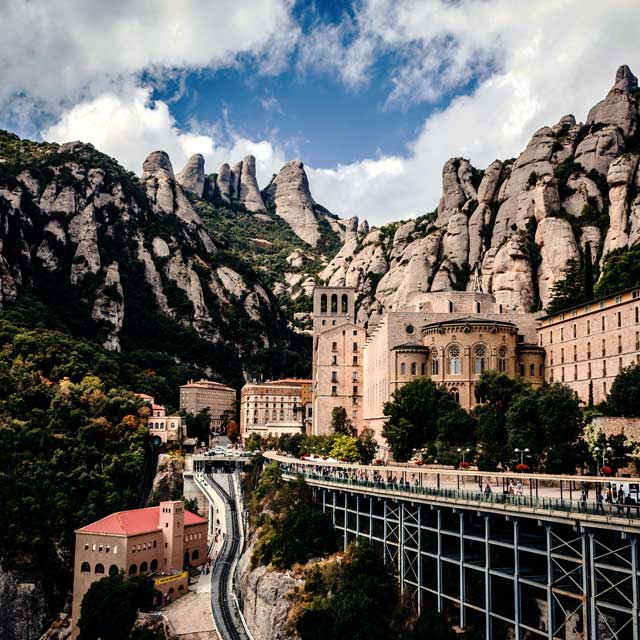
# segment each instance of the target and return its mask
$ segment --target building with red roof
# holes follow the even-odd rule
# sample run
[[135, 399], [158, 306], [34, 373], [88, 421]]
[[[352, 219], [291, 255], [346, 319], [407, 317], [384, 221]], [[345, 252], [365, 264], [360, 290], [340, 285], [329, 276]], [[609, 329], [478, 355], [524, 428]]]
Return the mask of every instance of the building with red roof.
[[92, 583], [108, 575], [123, 573], [128, 576], [150, 574], [154, 579], [159, 603], [183, 594], [188, 586], [188, 568], [200, 565], [206, 561], [208, 544], [207, 535], [209, 521], [184, 509], [184, 503], [180, 501], [161, 502], [159, 506], [116, 512], [76, 530], [72, 616], [74, 626], [72, 638], [76, 638], [79, 632], [78, 625], [82, 600]]

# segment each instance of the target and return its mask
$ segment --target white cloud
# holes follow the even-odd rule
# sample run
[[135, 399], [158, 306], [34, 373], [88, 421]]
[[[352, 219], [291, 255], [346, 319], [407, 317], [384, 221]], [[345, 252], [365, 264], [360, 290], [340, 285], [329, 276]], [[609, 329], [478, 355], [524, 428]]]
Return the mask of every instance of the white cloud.
[[[467, 65], [485, 78], [470, 95], [460, 96], [442, 110], [428, 117], [405, 157], [385, 157], [369, 159], [327, 170], [309, 170], [309, 178], [315, 199], [336, 212], [363, 217], [376, 224], [433, 210], [441, 193], [441, 166], [451, 156], [465, 156], [481, 169], [496, 158], [510, 158], [521, 152], [536, 128], [557, 122], [561, 116], [570, 112], [583, 121], [589, 108], [604, 96], [613, 83], [616, 67], [625, 62], [640, 73], [637, 28], [640, 6], [633, 0], [602, 4], [599, 0], [527, 3], [510, 0], [489, 0], [485, 2], [427, 2], [423, 0], [372, 0], [364, 7], [361, 21], [385, 51], [411, 52], [417, 58], [390, 70], [393, 87], [392, 98], [430, 99], [448, 88], [461, 86], [469, 80]], [[434, 58], [430, 46], [436, 47], [439, 57]], [[485, 67], [478, 67], [478, 59], [484, 61]], [[441, 59], [440, 72], [434, 66]]]
[[195, 123], [191, 131], [180, 131], [177, 127], [167, 104], [159, 100], [151, 100], [151, 88], [129, 85], [118, 93], [106, 92], [89, 101], [81, 103], [64, 113], [59, 121], [42, 132], [45, 140], [62, 142], [76, 140], [92, 143], [98, 149], [116, 158], [127, 168], [139, 174], [144, 159], [152, 150], [164, 150], [169, 154], [175, 171], [179, 172], [189, 156], [195, 153], [202, 153], [205, 158], [205, 168], [207, 172], [217, 172], [221, 163], [241, 160], [247, 153], [256, 156], [256, 169], [260, 184], [265, 185], [274, 173], [278, 171], [285, 162], [283, 151], [269, 140], [253, 141], [233, 131], [223, 138], [214, 126], [202, 131]]
[[0, 23], [3, 29], [0, 44], [0, 67], [3, 71], [0, 86], [0, 107], [9, 108], [16, 96], [27, 94], [31, 101], [55, 113], [60, 105], [70, 105], [99, 94], [143, 72], [157, 77], [178, 69], [214, 68], [235, 64], [239, 55], [253, 55], [265, 73], [279, 70], [295, 43], [299, 32], [290, 15], [291, 0], [157, 0], [150, 2], [143, 0], [66, 0], [57, 2], [49, 0], [9, 0], [0, 3]]

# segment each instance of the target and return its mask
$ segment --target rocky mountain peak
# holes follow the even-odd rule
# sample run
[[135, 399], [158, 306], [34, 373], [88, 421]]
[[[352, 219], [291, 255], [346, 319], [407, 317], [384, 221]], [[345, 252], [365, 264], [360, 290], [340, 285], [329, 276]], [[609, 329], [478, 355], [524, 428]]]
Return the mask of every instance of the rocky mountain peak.
[[312, 246], [316, 245], [320, 237], [318, 222], [314, 210], [315, 203], [311, 195], [307, 176], [302, 161], [294, 160], [285, 164], [278, 174], [274, 176], [272, 180], [263, 193], [266, 202], [275, 207], [276, 214], [284, 219], [298, 236]]
[[174, 179], [174, 171], [168, 154], [164, 151], [158, 150], [150, 153], [145, 160], [143, 164], [143, 168], [142, 179], [144, 180], [149, 177], [163, 177], [171, 179]]
[[192, 193], [201, 199], [204, 191], [205, 181], [205, 171], [204, 173], [205, 162], [204, 157], [199, 153], [191, 156], [183, 169], [180, 173], [176, 175], [176, 179], [181, 186], [187, 191]]
[[632, 92], [638, 89], [638, 80], [627, 65], [621, 65], [616, 72], [615, 82], [613, 88], [621, 91]]

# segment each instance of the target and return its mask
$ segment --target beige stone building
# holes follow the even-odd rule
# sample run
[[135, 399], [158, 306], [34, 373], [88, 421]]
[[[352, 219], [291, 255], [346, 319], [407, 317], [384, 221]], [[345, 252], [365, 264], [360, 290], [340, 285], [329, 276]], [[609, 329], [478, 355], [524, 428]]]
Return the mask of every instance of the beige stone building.
[[406, 306], [401, 310], [389, 312], [371, 331], [364, 348], [364, 425], [374, 430], [380, 443], [385, 442], [380, 434], [385, 421], [383, 409], [395, 391], [409, 381], [421, 376], [430, 378], [445, 386], [465, 409], [471, 409], [475, 404], [474, 385], [485, 370], [493, 369], [515, 376], [521, 376], [533, 385], [541, 385], [544, 378], [544, 351], [536, 343], [536, 319], [534, 314], [511, 312], [504, 312], [490, 295], [479, 292], [445, 292], [423, 293], [418, 291], [409, 295]]
[[180, 409], [194, 414], [208, 408], [211, 418], [211, 426], [212, 430], [218, 430], [224, 422], [235, 419], [236, 415], [236, 402], [237, 394], [235, 389], [218, 382], [206, 380], [191, 381], [180, 387]]
[[255, 434], [265, 437], [306, 432], [308, 423], [311, 418], [311, 399], [310, 394], [311, 380], [290, 378], [259, 383], [255, 382], [245, 384], [241, 391], [240, 408], [240, 431], [243, 439]]
[[73, 631], [71, 638], [77, 638], [79, 631], [78, 625], [82, 600], [92, 583], [109, 575], [116, 575], [121, 572], [128, 576], [148, 574], [153, 577], [156, 590], [156, 603], [161, 604], [186, 592], [188, 585], [187, 567], [199, 565], [206, 561], [208, 544], [207, 535], [208, 521], [184, 509], [182, 501], [166, 501], [157, 506], [114, 513], [76, 531], [72, 612]]
[[541, 318], [538, 333], [538, 344], [546, 351], [545, 378], [546, 382], [561, 382], [573, 388], [586, 405], [591, 397], [595, 404], [605, 399], [617, 374], [625, 367], [640, 362], [640, 288], [634, 288], [556, 313]]
[[336, 407], [343, 407], [355, 428], [359, 430], [363, 427], [363, 349], [366, 338], [366, 332], [364, 327], [353, 322], [355, 309], [355, 292], [354, 288], [330, 287], [315, 287], [314, 292], [312, 371], [313, 388], [313, 435], [329, 433], [332, 410]]
[[166, 410], [164, 406], [156, 404], [154, 397], [147, 394], [139, 393], [137, 396], [149, 404], [151, 409], [151, 413], [148, 419], [148, 426], [151, 436], [158, 438], [163, 443], [180, 440], [186, 436], [186, 426], [184, 418], [178, 415], [170, 416], [166, 416]]

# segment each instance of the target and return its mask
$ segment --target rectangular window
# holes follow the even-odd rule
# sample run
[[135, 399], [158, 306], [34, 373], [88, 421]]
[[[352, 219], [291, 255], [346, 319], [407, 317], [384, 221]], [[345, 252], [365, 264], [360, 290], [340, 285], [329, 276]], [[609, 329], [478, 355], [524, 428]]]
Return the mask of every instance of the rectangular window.
[[356, 352], [358, 351], [358, 344], [359, 343], [355, 342], [353, 344], [353, 351]]
[[573, 347], [573, 358], [574, 362], [577, 361], [577, 347], [575, 344]]
[[604, 378], [607, 374], [606, 361], [603, 360], [602, 367], [602, 375]]
[[560, 340], [563, 341], [564, 339], [564, 330], [562, 327], [560, 330]]
[[358, 365], [358, 356], [356, 355], [357, 356], [353, 356], [353, 365], [356, 366]]
[[620, 304], [622, 301], [622, 297], [623, 296], [620, 295], [616, 296], [615, 301], [616, 304]]
[[553, 383], [554, 381], [554, 370], [552, 369], [550, 369], [550, 382]]
[[621, 312], [618, 312], [617, 315], [617, 325], [619, 329], [621, 326]]
[[606, 356], [606, 342], [603, 338], [602, 343], [602, 355], [603, 357]]
[[332, 351], [337, 351], [337, 342], [332, 342]]
[[591, 361], [590, 363], [589, 361], [588, 366], [588, 379], [591, 379], [592, 377]]
[[552, 344], [553, 344], [553, 333], [552, 329], [549, 333], [549, 343]]
[[635, 308], [635, 322], [636, 324], [639, 323], [640, 319], [640, 313], [639, 308], [637, 305]]
[[520, 368], [519, 366], [520, 372], [520, 376], [523, 377], [525, 376], [525, 366], [524, 364], [520, 364]]
[[591, 358], [591, 344], [589, 341], [587, 344], [587, 359], [590, 360]]
[[564, 355], [564, 348], [561, 348], [561, 363], [563, 363], [565, 362]]
[[586, 331], [587, 335], [590, 335], [590, 320], [587, 320]]
[[333, 382], [337, 382], [337, 371], [332, 371], [331, 374], [331, 381]]
[[603, 332], [607, 329], [604, 328], [606, 327], [605, 316], [602, 316], [601, 321], [601, 329]]
[[552, 367], [554, 363], [554, 359], [553, 356], [554, 352], [552, 351], [550, 351], [550, 364]]
[[563, 366], [561, 369], [561, 381], [564, 382], [565, 380], [565, 371]]
[[357, 380], [358, 382], [358, 373], [359, 372], [355, 371], [352, 374], [352, 381], [356, 382]]
[[578, 378], [578, 369], [577, 365], [574, 365], [574, 380], [577, 380]]
[[357, 336], [358, 335], [358, 331], [357, 330], [353, 330], [353, 336]]
[[337, 365], [337, 355], [332, 355], [332, 360], [331, 364], [333, 365]]
[[337, 394], [337, 386], [332, 386], [331, 389], [331, 394], [332, 396], [336, 396]]
[[573, 338], [576, 338], [577, 333], [576, 324], [574, 323], [572, 327], [573, 333]]
[[621, 354], [622, 352], [622, 336], [620, 335], [618, 335], [618, 341], [617, 345], [618, 353]]
[[635, 337], [635, 348], [636, 350], [640, 350], [640, 332], [636, 332]]
[[354, 386], [353, 387], [353, 396], [357, 396], [358, 395], [358, 391], [359, 387], [356, 385]]
[[623, 361], [621, 357], [620, 356], [618, 363], [618, 372], [621, 372], [623, 368]]

